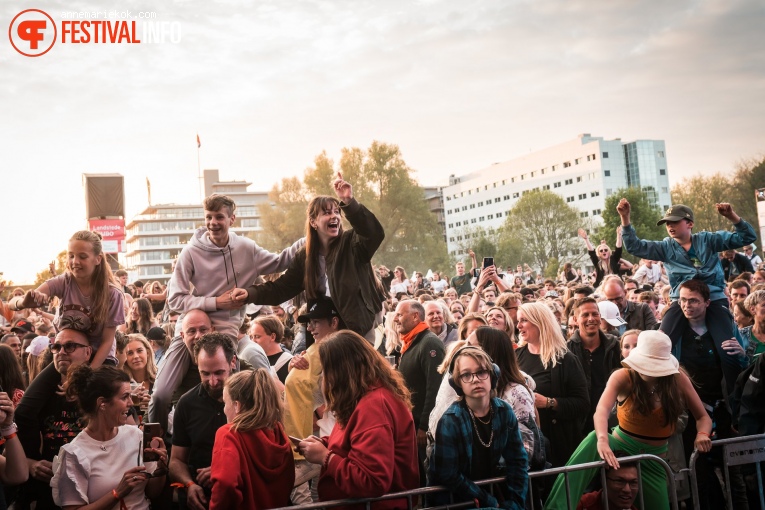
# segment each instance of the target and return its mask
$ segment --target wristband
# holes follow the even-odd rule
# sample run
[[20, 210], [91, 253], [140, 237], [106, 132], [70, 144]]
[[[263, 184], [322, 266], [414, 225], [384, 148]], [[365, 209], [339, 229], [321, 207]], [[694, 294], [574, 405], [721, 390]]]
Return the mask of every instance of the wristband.
[[119, 495], [116, 490], [117, 489], [113, 489], [112, 492], [112, 496], [116, 499], [114, 500], [119, 500], [121, 499]]
[[710, 435], [710, 434], [706, 432], [702, 431], [698, 431], [697, 434], [698, 435], [703, 435], [708, 437], [709, 439]]
[[14, 421], [11, 425], [5, 428], [0, 429], [0, 435], [7, 437], [17, 432], [18, 428], [15, 422]]

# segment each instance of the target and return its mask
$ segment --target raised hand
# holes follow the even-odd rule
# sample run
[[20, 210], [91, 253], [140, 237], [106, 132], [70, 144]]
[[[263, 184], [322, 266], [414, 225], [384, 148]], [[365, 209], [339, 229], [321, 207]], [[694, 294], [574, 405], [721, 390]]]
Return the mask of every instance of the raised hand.
[[587, 233], [583, 228], [579, 228], [577, 231], [579, 237], [586, 240], [588, 238], [588, 234]]
[[616, 209], [618, 214], [622, 217], [629, 217], [631, 209], [630, 204], [626, 198], [622, 198], [618, 204]]
[[353, 197], [352, 186], [348, 182], [343, 179], [341, 172], [337, 172], [337, 178], [333, 181], [332, 185], [334, 189], [339, 200], [344, 203], [347, 203], [354, 198]]

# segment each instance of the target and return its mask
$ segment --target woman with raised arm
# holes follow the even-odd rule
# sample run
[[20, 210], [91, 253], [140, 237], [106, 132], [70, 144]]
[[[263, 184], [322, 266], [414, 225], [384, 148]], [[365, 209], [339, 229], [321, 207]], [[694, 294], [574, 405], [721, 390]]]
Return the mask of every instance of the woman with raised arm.
[[612, 274], [619, 274], [622, 251], [622, 244], [621, 227], [618, 227], [615, 249], [613, 253], [604, 240], [595, 248], [589, 239], [587, 232], [582, 228], [577, 229], [578, 234], [584, 241], [591, 260], [595, 268], [596, 275], [593, 287], [597, 288], [601, 283], [605, 275]]
[[[327, 196], [316, 196], [308, 205], [306, 227], [306, 244], [296, 255], [287, 271], [274, 281], [232, 291], [232, 299], [244, 303], [277, 305], [305, 291], [308, 299], [315, 299], [321, 296], [330, 296], [347, 327], [365, 337], [370, 343], [374, 343], [374, 329], [382, 320], [382, 312], [386, 294], [372, 267], [371, 260], [384, 238], [383, 228], [375, 216], [365, 207], [354, 199], [351, 185], [339, 173], [332, 184], [338, 199]], [[343, 231], [341, 211], [352, 226], [351, 230]]]

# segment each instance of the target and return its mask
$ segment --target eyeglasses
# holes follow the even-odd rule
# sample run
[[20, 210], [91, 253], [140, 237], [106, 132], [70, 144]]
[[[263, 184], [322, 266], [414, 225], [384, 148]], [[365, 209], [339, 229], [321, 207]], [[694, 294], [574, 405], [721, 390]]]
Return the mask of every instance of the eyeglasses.
[[479, 380], [486, 380], [489, 376], [489, 371], [485, 369], [473, 373], [469, 372], [464, 373], [459, 375], [461, 382], [466, 383], [471, 383], [475, 378]]
[[621, 489], [625, 487], [625, 486], [629, 486], [630, 489], [635, 490], [639, 490], [639, 480], [627, 480], [620, 478], [615, 478], [607, 477], [607, 480], [613, 484], [617, 488]]
[[687, 304], [692, 306], [696, 306], [700, 304], [701, 304], [702, 301], [698, 299], [694, 298], [689, 299], [685, 298], [680, 298], [679, 301], [682, 304]]
[[88, 345], [81, 344], [74, 342], [68, 342], [64, 344], [52, 343], [50, 345], [50, 349], [54, 354], [59, 352], [63, 347], [64, 353], [70, 354], [74, 352], [78, 348], [82, 348], [91, 347]]

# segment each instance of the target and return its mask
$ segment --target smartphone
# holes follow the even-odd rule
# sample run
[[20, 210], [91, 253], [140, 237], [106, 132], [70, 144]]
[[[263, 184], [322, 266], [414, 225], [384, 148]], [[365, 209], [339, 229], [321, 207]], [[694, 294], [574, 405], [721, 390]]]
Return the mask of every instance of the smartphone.
[[299, 444], [302, 440], [293, 436], [288, 436], [288, 437], [295, 446], [299, 445]]
[[[143, 423], [143, 442], [144, 448], [150, 448], [152, 440], [153, 439], [162, 435], [161, 426], [159, 423]], [[143, 452], [143, 458], [144, 462], [153, 462], [159, 460], [158, 454], [151, 452]]]
[[485, 269], [494, 265], [494, 258], [492, 257], [484, 257], [483, 260], [483, 266], [482, 264], [483, 269]]

